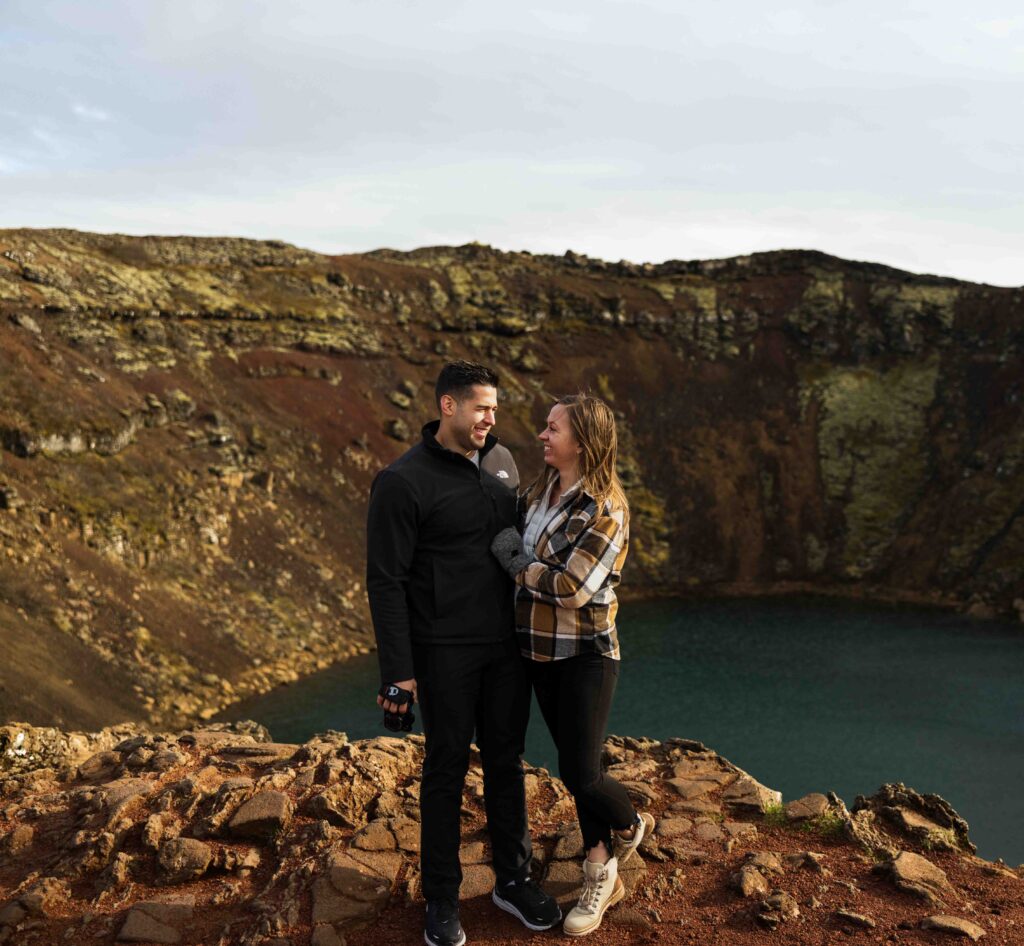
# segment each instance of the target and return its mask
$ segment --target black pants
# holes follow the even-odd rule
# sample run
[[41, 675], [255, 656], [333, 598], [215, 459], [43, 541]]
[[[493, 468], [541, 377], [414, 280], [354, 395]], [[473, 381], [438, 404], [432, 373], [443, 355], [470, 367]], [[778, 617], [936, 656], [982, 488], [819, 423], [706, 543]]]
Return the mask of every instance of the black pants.
[[514, 638], [498, 644], [414, 646], [413, 658], [426, 743], [420, 798], [422, 891], [425, 899], [457, 899], [462, 876], [459, 858], [462, 796], [474, 731], [483, 766], [485, 807], [495, 873], [500, 883], [527, 878], [532, 852], [527, 819], [522, 760], [530, 706], [530, 679]]
[[619, 673], [619, 662], [596, 653], [588, 653], [573, 657], [546, 662], [530, 661], [530, 672], [540, 708], [558, 751], [559, 775], [574, 797], [585, 849], [589, 850], [602, 840], [611, 852], [611, 830], [626, 830], [634, 824], [637, 814], [624, 788], [603, 770], [601, 760], [609, 712]]

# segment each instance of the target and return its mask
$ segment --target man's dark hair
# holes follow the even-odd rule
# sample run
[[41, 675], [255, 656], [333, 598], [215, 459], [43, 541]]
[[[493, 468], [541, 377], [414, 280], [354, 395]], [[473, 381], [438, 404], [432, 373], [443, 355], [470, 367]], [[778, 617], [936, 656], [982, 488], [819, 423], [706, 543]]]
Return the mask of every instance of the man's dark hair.
[[462, 360], [446, 364], [439, 374], [435, 388], [435, 398], [439, 407], [442, 395], [449, 395], [458, 401], [467, 396], [473, 386], [478, 385], [493, 387], [498, 387], [498, 376], [492, 369], [480, 364]]

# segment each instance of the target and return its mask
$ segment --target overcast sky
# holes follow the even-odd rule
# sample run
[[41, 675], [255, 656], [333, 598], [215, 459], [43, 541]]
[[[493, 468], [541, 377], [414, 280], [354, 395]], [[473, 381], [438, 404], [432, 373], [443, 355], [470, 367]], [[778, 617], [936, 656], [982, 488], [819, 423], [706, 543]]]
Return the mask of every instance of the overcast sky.
[[730, 256], [758, 250], [804, 248], [999, 285], [1024, 284], [1024, 6], [1008, 0], [804, 0], [776, 5], [762, 0], [549, 0], [543, 4], [445, 0], [130, 0], [0, 0], [0, 226], [62, 226], [107, 232], [250, 236], [282, 239], [323, 252], [346, 252], [480, 241], [500, 247], [646, 261]]

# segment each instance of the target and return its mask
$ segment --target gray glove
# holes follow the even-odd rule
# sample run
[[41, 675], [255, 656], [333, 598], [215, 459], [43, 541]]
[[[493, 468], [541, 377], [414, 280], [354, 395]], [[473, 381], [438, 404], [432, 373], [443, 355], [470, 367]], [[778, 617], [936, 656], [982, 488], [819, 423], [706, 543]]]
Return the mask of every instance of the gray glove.
[[491, 544], [491, 550], [503, 568], [514, 578], [535, 559], [531, 556], [527, 555], [523, 549], [522, 539], [517, 529], [513, 527], [508, 527], [496, 535]]

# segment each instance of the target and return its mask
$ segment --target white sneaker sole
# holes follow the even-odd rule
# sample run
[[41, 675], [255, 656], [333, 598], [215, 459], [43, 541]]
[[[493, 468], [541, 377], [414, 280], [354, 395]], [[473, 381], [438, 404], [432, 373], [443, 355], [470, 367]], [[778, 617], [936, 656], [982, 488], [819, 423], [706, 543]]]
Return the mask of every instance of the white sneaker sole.
[[566, 935], [573, 936], [582, 936], [587, 935], [597, 929], [600, 925], [606, 910], [618, 903], [625, 897], [625, 888], [619, 879], [609, 899], [596, 916], [591, 924], [584, 929], [570, 930], [563, 926], [563, 931]]
[[532, 931], [545, 931], [550, 929], [557, 925], [562, 919], [562, 915], [560, 910], [557, 918], [551, 923], [547, 925], [536, 925], [528, 921], [515, 906], [515, 905], [499, 897], [496, 890], [492, 890], [492, 902], [501, 909], [517, 918], [525, 926]]
[[[465, 946], [467, 939], [464, 931], [463, 931], [460, 938], [452, 946]], [[428, 935], [425, 931], [424, 933], [424, 940], [427, 946], [438, 946]]]

